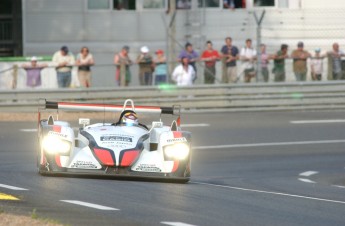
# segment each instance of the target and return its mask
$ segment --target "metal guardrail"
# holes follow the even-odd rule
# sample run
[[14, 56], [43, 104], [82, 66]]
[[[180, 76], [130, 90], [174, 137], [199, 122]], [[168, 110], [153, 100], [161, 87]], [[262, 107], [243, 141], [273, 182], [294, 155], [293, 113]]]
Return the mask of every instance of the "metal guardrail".
[[103, 103], [122, 104], [124, 100], [130, 98], [134, 100], [136, 105], [156, 105], [163, 106], [180, 105], [185, 111], [202, 112], [231, 111], [262, 111], [308, 109], [345, 109], [345, 81], [332, 81], [330, 82], [278, 83], [239, 84], [229, 85], [200, 85], [188, 87], [167, 86], [155, 87], [128, 87], [124, 88], [120, 87], [111, 88], [67, 89], [58, 89], [12, 90], [0, 91], [0, 111], [4, 112], [9, 111], [17, 111], [32, 112], [36, 111], [40, 104], [39, 99], [44, 99], [58, 101], [66, 101], [94, 103]]

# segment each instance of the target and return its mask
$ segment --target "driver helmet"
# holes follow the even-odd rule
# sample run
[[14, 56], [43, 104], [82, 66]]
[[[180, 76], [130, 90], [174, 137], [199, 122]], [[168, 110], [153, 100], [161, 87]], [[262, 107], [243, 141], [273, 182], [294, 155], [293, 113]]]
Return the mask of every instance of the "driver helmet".
[[126, 124], [128, 126], [138, 125], [139, 124], [138, 121], [137, 114], [134, 112], [127, 112], [127, 114], [126, 112], [122, 118], [122, 123]]

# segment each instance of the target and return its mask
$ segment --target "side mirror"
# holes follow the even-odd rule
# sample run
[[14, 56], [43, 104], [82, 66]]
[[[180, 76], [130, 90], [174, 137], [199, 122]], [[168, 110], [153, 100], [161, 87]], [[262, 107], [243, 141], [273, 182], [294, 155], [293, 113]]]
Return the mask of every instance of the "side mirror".
[[83, 125], [83, 128], [85, 128], [85, 126], [90, 125], [90, 119], [88, 118], [79, 118], [79, 125]]

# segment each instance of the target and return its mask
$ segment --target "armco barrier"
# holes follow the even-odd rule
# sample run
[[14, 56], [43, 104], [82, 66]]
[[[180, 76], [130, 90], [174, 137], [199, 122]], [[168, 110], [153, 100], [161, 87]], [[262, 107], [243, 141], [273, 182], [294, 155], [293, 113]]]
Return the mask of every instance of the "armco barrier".
[[341, 81], [333, 81], [331, 82], [279, 83], [219, 85], [201, 85], [189, 87], [182, 87], [170, 86], [158, 87], [94, 88], [84, 89], [80, 88], [72, 89], [58, 89], [12, 90], [0, 91], [0, 111], [36, 111], [40, 104], [39, 99], [44, 99], [58, 101], [72, 101], [77, 102], [122, 104], [125, 99], [133, 99], [136, 105], [156, 105], [163, 106], [180, 105], [186, 111], [210, 112], [213, 111], [261, 111], [307, 109], [341, 109], [345, 108], [345, 82]]

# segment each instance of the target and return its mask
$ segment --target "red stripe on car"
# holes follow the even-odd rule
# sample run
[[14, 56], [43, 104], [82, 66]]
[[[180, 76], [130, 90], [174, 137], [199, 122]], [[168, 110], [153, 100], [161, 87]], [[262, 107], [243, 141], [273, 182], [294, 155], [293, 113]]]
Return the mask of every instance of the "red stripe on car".
[[43, 165], [45, 165], [47, 162], [46, 158], [43, 152], [41, 152], [40, 164]]
[[129, 151], [126, 151], [123, 156], [121, 160], [121, 166], [128, 166], [133, 165], [131, 164], [135, 161], [139, 154], [139, 151], [137, 150], [133, 150]]
[[53, 131], [56, 132], [61, 133], [61, 129], [62, 127], [58, 125], [53, 125]]
[[178, 170], [179, 165], [179, 161], [178, 160], [174, 160], [174, 163], [172, 171], [173, 173], [176, 172], [177, 168]]
[[99, 160], [105, 165], [110, 166], [114, 166], [114, 161], [109, 151], [107, 150], [100, 149], [94, 148], [94, 151]]
[[62, 167], [60, 157], [60, 155], [55, 155], [55, 161], [58, 167]]
[[[123, 107], [123, 105], [119, 105], [103, 104], [88, 104], [78, 103], [62, 102], [58, 102], [58, 105], [63, 107], [64, 106], [81, 107], [105, 107], [114, 108], [118, 108], [122, 109]], [[152, 106], [135, 106], [136, 109], [141, 109], [145, 110], [146, 109], [154, 110], [158, 110], [162, 109], [160, 107]], [[126, 109], [128, 108], [129, 109], [127, 106]]]
[[174, 138], [181, 138], [182, 136], [182, 132], [178, 131], [173, 131]]

